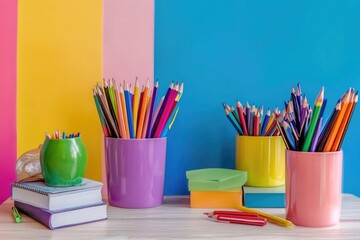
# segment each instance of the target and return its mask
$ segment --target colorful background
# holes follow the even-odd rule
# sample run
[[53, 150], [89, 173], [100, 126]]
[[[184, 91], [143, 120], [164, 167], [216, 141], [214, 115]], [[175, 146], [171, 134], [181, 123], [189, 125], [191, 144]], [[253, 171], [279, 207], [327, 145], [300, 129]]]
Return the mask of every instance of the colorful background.
[[[235, 132], [225, 116], [221, 103], [235, 104], [236, 100], [271, 108], [280, 107], [290, 98], [290, 90], [299, 82], [311, 105], [321, 87], [325, 85], [325, 96], [329, 100], [324, 116], [328, 116], [337, 99], [350, 87], [360, 89], [360, 1], [314, 1], [291, 2], [283, 0], [274, 1], [164, 0], [67, 0], [59, 2], [54, 0], [12, 1], [0, 0], [0, 76], [3, 89], [0, 108], [1, 112], [0, 163], [0, 202], [6, 199], [10, 192], [10, 182], [15, 180], [15, 161], [22, 153], [38, 146], [44, 140], [44, 132], [58, 129], [75, 132], [80, 131], [89, 151], [88, 177], [101, 180], [102, 138], [100, 125], [92, 98], [91, 88], [104, 77], [114, 77], [118, 80], [132, 81], [137, 77], [142, 81], [160, 79], [160, 92], [164, 93], [170, 81], [185, 81], [185, 91], [180, 103], [179, 115], [168, 137], [165, 189], [165, 194], [188, 194], [185, 176], [185, 170], [208, 167], [235, 168]], [[360, 196], [360, 188], [357, 183], [360, 166], [357, 150], [360, 140], [359, 112], [357, 108], [344, 143], [343, 191]]]

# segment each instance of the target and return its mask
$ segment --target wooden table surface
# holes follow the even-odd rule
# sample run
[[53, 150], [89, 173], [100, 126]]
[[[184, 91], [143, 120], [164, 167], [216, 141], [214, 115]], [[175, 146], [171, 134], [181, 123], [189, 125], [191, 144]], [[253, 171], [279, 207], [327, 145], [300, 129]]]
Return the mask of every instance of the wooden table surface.
[[[54, 230], [50, 230], [44, 226], [23, 214], [23, 223], [15, 223], [10, 210], [14, 203], [10, 199], [4, 202], [0, 207], [0, 238], [5, 240], [10, 239], [32, 240], [49, 239], [328, 239], [360, 239], [360, 198], [349, 194], [343, 194], [342, 203], [341, 220], [337, 226], [322, 228], [306, 228], [296, 226], [292, 228], [285, 228], [269, 223], [263, 227], [235, 224], [231, 224], [214, 222], [206, 218], [204, 214], [209, 209], [193, 209], [189, 207], [189, 196], [165, 196], [163, 205], [154, 208], [146, 209], [125, 209], [108, 206], [108, 220], [102, 221]], [[282, 208], [276, 209], [258, 209], [284, 218], [285, 210]]]

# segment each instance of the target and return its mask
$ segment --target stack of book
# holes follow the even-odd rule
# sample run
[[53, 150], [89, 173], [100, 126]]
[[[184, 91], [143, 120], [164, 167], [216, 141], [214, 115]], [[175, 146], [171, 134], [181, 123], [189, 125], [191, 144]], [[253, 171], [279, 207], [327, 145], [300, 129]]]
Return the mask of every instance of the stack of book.
[[188, 189], [190, 192], [190, 208], [236, 208], [242, 205], [243, 200], [242, 191], [242, 187], [247, 180], [247, 172], [238, 170], [218, 168], [209, 168], [205, 169], [191, 170], [186, 172], [186, 176], [188, 180]]
[[245, 186], [243, 187], [244, 201], [244, 206], [251, 208], [284, 208], [285, 206], [285, 185], [281, 185], [283, 186], [273, 187], [253, 187]]
[[43, 181], [35, 182], [18, 182], [12, 183], [12, 198], [14, 201], [14, 205], [18, 210], [51, 229], [59, 228], [97, 221], [107, 219], [107, 206], [102, 200], [101, 189], [102, 183], [92, 180], [84, 178], [82, 184], [78, 186], [62, 187], [51, 187], [46, 185]]

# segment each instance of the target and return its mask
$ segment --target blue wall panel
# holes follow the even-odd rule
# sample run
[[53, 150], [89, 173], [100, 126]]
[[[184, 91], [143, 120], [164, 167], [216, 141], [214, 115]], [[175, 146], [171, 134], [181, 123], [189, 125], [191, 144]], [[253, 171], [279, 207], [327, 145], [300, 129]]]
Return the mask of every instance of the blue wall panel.
[[[311, 1], [291, 2], [283, 0], [275, 1], [205, 0], [156, 0], [155, 7], [155, 76], [160, 82], [160, 92], [165, 93], [170, 81], [185, 81], [185, 91], [180, 103], [179, 115], [168, 137], [168, 149], [166, 171], [165, 194], [188, 194], [185, 170], [210, 167], [235, 168], [235, 132], [225, 116], [221, 102], [235, 105], [236, 100], [263, 106], [267, 108], [283, 107], [283, 102], [289, 99], [291, 88], [299, 82], [312, 107], [321, 86], [325, 86], [325, 96], [328, 100], [325, 116], [329, 115], [337, 100], [350, 87], [360, 89], [360, 1]], [[343, 191], [360, 196], [360, 189], [358, 183], [360, 168], [359, 149], [360, 143], [360, 111], [357, 107], [343, 145], [344, 157]]]

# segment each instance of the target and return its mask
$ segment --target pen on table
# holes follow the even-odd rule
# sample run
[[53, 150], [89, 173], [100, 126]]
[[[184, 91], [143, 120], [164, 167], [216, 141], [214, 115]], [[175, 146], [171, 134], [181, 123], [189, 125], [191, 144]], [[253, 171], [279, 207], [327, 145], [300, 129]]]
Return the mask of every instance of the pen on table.
[[292, 222], [283, 218], [279, 217], [269, 214], [253, 209], [242, 206], [239, 206], [237, 209], [241, 211], [251, 213], [255, 213], [265, 218], [270, 222], [284, 227], [293, 227], [294, 225]]
[[21, 223], [22, 221], [21, 215], [19, 213], [16, 207], [12, 207], [12, 212], [14, 219], [16, 223]]

